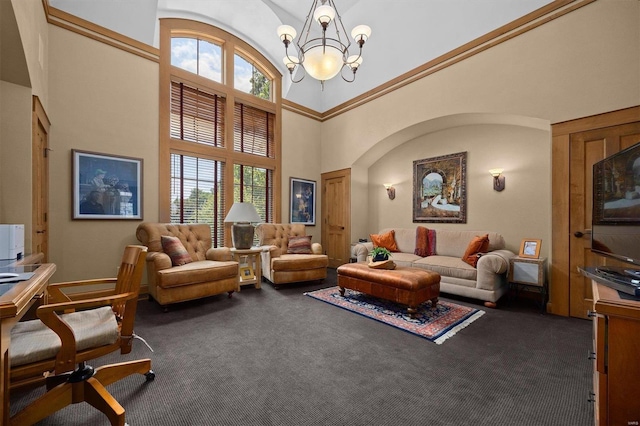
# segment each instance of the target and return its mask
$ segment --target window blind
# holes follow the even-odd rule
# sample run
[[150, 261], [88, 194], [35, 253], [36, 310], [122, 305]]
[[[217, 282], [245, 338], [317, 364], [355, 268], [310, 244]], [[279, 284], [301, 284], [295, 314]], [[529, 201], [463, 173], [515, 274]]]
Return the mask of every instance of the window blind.
[[218, 147], [224, 147], [225, 98], [204, 91], [200, 89], [191, 87], [183, 83], [171, 81], [170, 136], [174, 138]]
[[271, 113], [246, 105], [236, 102], [234, 110], [234, 151], [252, 154], [270, 158], [275, 158], [274, 140], [275, 138], [275, 115]]
[[212, 235], [212, 247], [224, 246], [224, 219], [225, 215], [224, 190], [224, 173], [225, 163], [213, 160], [191, 156], [176, 154], [171, 154], [171, 208], [170, 219], [172, 223], [206, 223], [211, 225]]

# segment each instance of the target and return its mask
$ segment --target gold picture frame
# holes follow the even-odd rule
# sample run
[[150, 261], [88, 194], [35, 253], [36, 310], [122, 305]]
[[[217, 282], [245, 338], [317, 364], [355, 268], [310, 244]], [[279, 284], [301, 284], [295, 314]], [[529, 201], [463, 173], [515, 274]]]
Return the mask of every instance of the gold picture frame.
[[467, 223], [467, 213], [466, 167], [467, 151], [458, 153], [413, 161], [413, 222], [452, 223]]
[[521, 243], [519, 253], [519, 257], [526, 258], [538, 259], [539, 257], [541, 245], [541, 239], [532, 239], [524, 238]]
[[239, 267], [239, 272], [240, 278], [242, 281], [251, 280], [255, 279], [255, 274], [253, 269], [251, 265], [245, 265]]

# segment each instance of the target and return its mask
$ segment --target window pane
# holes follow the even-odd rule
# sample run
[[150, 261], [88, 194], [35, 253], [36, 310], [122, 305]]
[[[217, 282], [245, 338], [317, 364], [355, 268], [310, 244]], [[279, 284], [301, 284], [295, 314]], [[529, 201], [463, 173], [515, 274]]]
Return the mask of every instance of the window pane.
[[193, 73], [197, 74], [197, 40], [189, 38], [180, 38], [176, 37], [171, 39], [171, 65], [175, 66]]
[[234, 110], [234, 151], [263, 156], [263, 157], [275, 158], [275, 115], [259, 109], [241, 104], [236, 104]]
[[254, 204], [259, 215], [264, 222], [273, 222], [273, 170], [269, 169], [255, 167], [244, 165], [234, 164], [234, 202], [249, 202]]
[[199, 70], [198, 74], [202, 76], [217, 82], [222, 82], [222, 60], [221, 47], [213, 43], [199, 39]]
[[242, 91], [259, 97], [263, 99], [270, 100], [270, 93], [271, 81], [267, 79], [267, 77], [251, 64], [238, 54], [234, 55], [234, 84], [235, 88]]
[[171, 82], [170, 137], [219, 147], [224, 146], [224, 119], [226, 99], [196, 88], [190, 87], [183, 83]]
[[217, 82], [222, 82], [222, 47], [208, 41], [191, 38], [177, 37], [173, 37], [171, 41], [171, 65], [202, 76]]
[[171, 212], [170, 219], [172, 223], [207, 223], [211, 225], [212, 231], [212, 247], [224, 246], [224, 216], [225, 212], [224, 199], [224, 162], [176, 154], [171, 154]]

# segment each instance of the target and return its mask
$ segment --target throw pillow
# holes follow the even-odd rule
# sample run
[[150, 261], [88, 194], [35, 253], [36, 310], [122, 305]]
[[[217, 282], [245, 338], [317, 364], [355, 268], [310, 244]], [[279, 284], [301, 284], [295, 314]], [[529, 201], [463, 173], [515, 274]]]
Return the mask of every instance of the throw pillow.
[[374, 247], [382, 247], [387, 249], [391, 252], [400, 252], [395, 241], [395, 230], [390, 230], [389, 232], [382, 234], [370, 234], [371, 241], [373, 242]]
[[288, 236], [288, 244], [287, 253], [294, 254], [312, 254], [311, 245], [311, 240], [312, 236]]
[[171, 259], [173, 266], [179, 266], [187, 264], [192, 262], [191, 257], [186, 249], [178, 237], [166, 236], [161, 236], [161, 243], [164, 251]]
[[475, 268], [477, 264], [478, 259], [482, 253], [487, 252], [489, 245], [489, 239], [488, 234], [481, 236], [477, 236], [472, 239], [467, 248], [462, 258], [462, 260]]

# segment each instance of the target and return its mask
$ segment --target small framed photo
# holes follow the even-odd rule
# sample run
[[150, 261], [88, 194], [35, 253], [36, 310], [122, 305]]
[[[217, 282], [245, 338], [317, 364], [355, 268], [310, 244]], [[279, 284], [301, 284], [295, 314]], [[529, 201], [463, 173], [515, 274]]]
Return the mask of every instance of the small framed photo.
[[240, 266], [239, 271], [240, 279], [244, 281], [245, 280], [251, 280], [255, 278], [255, 275], [253, 269], [250, 265], [242, 265], [244, 266]]
[[295, 178], [291, 177], [290, 180], [290, 223], [298, 223], [308, 225], [316, 225], [316, 212], [315, 208], [316, 202], [316, 182], [314, 181]]
[[541, 245], [541, 239], [523, 239], [520, 246], [519, 256], [525, 258], [531, 258], [538, 259], [539, 257]]
[[142, 220], [142, 159], [89, 152], [72, 150], [72, 162], [73, 166], [72, 181], [72, 219], [123, 219]]

